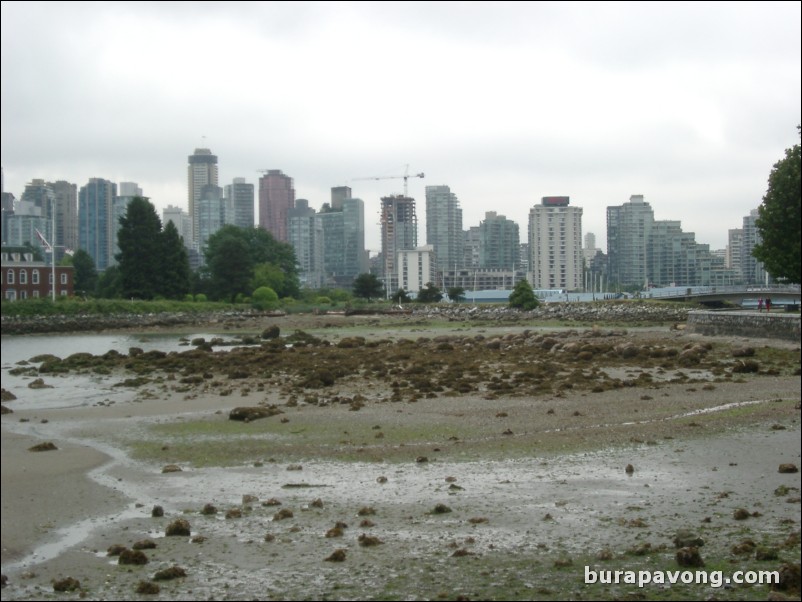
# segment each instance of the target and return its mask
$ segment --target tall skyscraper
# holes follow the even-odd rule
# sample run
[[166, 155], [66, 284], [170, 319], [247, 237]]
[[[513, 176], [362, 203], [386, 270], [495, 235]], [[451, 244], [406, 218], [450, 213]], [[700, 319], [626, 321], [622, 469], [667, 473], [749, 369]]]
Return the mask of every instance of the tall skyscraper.
[[223, 189], [218, 186], [210, 184], [202, 187], [200, 196], [196, 203], [197, 221], [197, 229], [196, 233], [198, 249], [202, 252], [210, 237], [215, 233], [224, 225], [225, 209], [223, 194]]
[[485, 218], [479, 225], [479, 267], [496, 269], [513, 270], [520, 265], [520, 237], [518, 224], [502, 215], [498, 215], [494, 210], [485, 213]]
[[365, 226], [364, 203], [361, 199], [348, 197], [342, 201], [345, 266], [344, 277], [349, 286], [359, 274], [368, 272], [368, 254], [365, 248]]
[[302, 286], [316, 289], [324, 286], [324, 276], [323, 225], [321, 221], [317, 219], [317, 214], [309, 205], [307, 199], [297, 199], [294, 207], [289, 211], [288, 220], [288, 229], [289, 241], [295, 251], [296, 263], [299, 269], [299, 275]]
[[766, 284], [768, 276], [763, 263], [757, 260], [752, 254], [754, 247], [762, 241], [762, 239], [756, 225], [756, 221], [759, 216], [759, 209], [753, 209], [748, 216], [743, 217], [742, 228], [743, 232], [741, 257], [742, 261], [741, 266], [744, 284]]
[[529, 242], [530, 264], [533, 276], [533, 285], [535, 289], [551, 289], [580, 290], [583, 285], [582, 228], [582, 208], [569, 206], [570, 200], [567, 196], [542, 197], [541, 204], [531, 208], [529, 216]]
[[331, 209], [338, 210], [342, 209], [345, 199], [349, 199], [352, 198], [352, 191], [350, 187], [347, 186], [331, 187]]
[[294, 179], [286, 175], [280, 170], [267, 170], [259, 180], [259, 226], [270, 233], [278, 240], [282, 242], [289, 242], [288, 229], [288, 218], [289, 212], [295, 205]]
[[188, 206], [192, 229], [191, 234], [193, 246], [199, 248], [199, 215], [197, 205], [201, 197], [203, 189], [206, 185], [218, 186], [218, 158], [207, 148], [196, 148], [193, 154], [188, 157]]
[[238, 178], [233, 179], [232, 184], [225, 186], [225, 196], [227, 208], [225, 222], [234, 225], [238, 227], [250, 229], [254, 227], [255, 223], [255, 204], [254, 185], [246, 182], [244, 178]]
[[648, 281], [647, 261], [647, 248], [654, 222], [654, 213], [649, 203], [645, 202], [643, 195], [632, 195], [629, 202], [619, 206], [608, 206], [607, 211], [607, 234], [608, 274], [612, 282], [624, 287], [643, 287]]
[[437, 268], [441, 271], [453, 270], [463, 265], [463, 245], [462, 212], [456, 195], [450, 191], [449, 186], [425, 186], [426, 202], [426, 244], [432, 246]]
[[411, 250], [417, 248], [417, 219], [414, 199], [400, 195], [381, 197], [381, 234], [383, 266], [383, 275], [385, 279], [385, 285], [388, 290], [394, 290], [398, 288], [398, 252], [404, 250]]
[[49, 184], [54, 191], [56, 206], [56, 226], [55, 239], [57, 247], [57, 260], [62, 256], [65, 250], [74, 250], [78, 248], [78, 185], [61, 180]]
[[112, 235], [113, 222], [112, 209], [113, 200], [117, 193], [117, 184], [101, 178], [90, 178], [88, 184], [82, 187], [79, 192], [78, 220], [79, 224], [79, 247], [85, 250], [94, 260], [96, 269], [100, 272], [104, 271], [112, 264], [113, 258]]

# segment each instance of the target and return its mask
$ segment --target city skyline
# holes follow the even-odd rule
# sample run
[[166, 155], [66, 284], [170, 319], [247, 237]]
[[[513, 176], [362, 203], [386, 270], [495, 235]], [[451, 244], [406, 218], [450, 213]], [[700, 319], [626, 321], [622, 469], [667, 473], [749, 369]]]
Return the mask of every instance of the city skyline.
[[[378, 251], [381, 198], [403, 193], [403, 179], [363, 179], [425, 172], [425, 178], [409, 178], [409, 195], [418, 202], [421, 240], [425, 231], [425, 186], [447, 185], [460, 201], [465, 228], [479, 223], [490, 209], [524, 226], [530, 209], [544, 196], [565, 195], [583, 210], [583, 232], [594, 232], [603, 249], [606, 208], [640, 194], [647, 197], [661, 219], [677, 219], [702, 242], [717, 250], [727, 245], [727, 232], [762, 201], [771, 168], [798, 139], [801, 64], [800, 3], [389, 3], [253, 3], [201, 4], [2, 2], [2, 158], [5, 190], [19, 197], [27, 182], [39, 178], [84, 184], [91, 178], [138, 182], [160, 212], [169, 205], [187, 208], [186, 158], [194, 148], [210, 148], [219, 159], [220, 186], [241, 177], [256, 185], [261, 169], [278, 169], [295, 180], [296, 198], [306, 198], [314, 208], [328, 201], [332, 186], [350, 186], [365, 203], [366, 247]], [[148, 31], [146, 38], [132, 41], [125, 31]]]

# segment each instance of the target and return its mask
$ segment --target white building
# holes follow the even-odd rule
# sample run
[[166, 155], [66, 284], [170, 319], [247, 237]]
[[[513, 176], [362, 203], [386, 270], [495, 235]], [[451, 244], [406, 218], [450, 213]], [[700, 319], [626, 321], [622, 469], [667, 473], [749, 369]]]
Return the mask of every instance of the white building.
[[411, 250], [399, 250], [397, 255], [398, 275], [398, 288], [402, 289], [407, 292], [419, 292], [430, 282], [436, 284], [435, 280], [437, 271], [435, 252], [432, 245], [425, 245]]
[[566, 196], [542, 197], [542, 203], [531, 208], [529, 216], [529, 239], [530, 269], [532, 273], [532, 284], [535, 289], [564, 289], [570, 291], [581, 290], [583, 281], [582, 228], [581, 224], [582, 208], [569, 206], [570, 198]]

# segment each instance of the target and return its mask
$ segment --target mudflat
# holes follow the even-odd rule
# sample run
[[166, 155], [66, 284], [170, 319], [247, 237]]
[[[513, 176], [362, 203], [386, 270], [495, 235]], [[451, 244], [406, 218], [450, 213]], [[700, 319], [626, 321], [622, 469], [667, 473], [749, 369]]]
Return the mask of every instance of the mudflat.
[[[768, 596], [799, 595], [800, 473], [800, 400], [800, 346], [780, 341], [700, 336], [669, 328], [542, 328], [535, 324], [442, 324], [424, 320], [368, 319], [347, 323], [332, 317], [272, 320], [281, 331], [223, 332], [216, 343], [188, 340], [187, 351], [175, 354], [143, 353], [43, 359], [23, 366], [2, 424], [2, 524], [3, 600], [60, 599], [53, 582], [89, 599], [611, 599], [636, 596], [641, 599], [764, 599]], [[586, 583], [587, 574], [615, 571], [704, 571], [734, 578], [736, 571], [777, 571], [786, 576], [780, 586], [702, 583], [674, 584]], [[109, 393], [58, 406], [36, 407], [29, 384], [39, 377], [54, 392], [80, 381]], [[187, 535], [165, 535], [179, 518], [189, 523]], [[702, 566], [676, 559], [693, 547]], [[231, 420], [234, 408], [252, 411], [250, 420]], [[57, 449], [31, 452], [32, 446], [51, 441]]]

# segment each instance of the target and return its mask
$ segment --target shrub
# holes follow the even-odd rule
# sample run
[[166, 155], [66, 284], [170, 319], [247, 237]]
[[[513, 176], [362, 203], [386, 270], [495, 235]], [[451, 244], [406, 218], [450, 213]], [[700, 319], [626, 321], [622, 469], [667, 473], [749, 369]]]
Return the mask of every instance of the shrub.
[[256, 309], [265, 310], [275, 309], [278, 305], [278, 295], [272, 288], [262, 286], [256, 289], [253, 293], [251, 299], [252, 304]]

